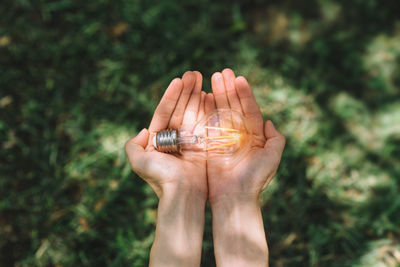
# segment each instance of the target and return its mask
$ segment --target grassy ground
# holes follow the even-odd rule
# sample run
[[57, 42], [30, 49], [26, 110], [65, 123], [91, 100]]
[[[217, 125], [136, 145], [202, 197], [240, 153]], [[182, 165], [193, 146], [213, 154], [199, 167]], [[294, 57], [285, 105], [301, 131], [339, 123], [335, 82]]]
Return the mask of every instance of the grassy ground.
[[[124, 0], [80, 1], [76, 0], [6, 0], [0, 6], [0, 266], [146, 266], [154, 232], [157, 199], [151, 189], [130, 170], [123, 151], [123, 143], [148, 124], [155, 106], [170, 80], [188, 70], [200, 70], [205, 76], [205, 88], [209, 90], [210, 74], [228, 67], [249, 78], [266, 119], [272, 119], [289, 140], [278, 175], [263, 196], [263, 214], [269, 242], [271, 266], [398, 266], [400, 261], [400, 62], [400, 6], [397, 1], [360, 0], [250, 1], [173, 0], [164, 1]], [[214, 266], [210, 214], [208, 209], [201, 266]]]

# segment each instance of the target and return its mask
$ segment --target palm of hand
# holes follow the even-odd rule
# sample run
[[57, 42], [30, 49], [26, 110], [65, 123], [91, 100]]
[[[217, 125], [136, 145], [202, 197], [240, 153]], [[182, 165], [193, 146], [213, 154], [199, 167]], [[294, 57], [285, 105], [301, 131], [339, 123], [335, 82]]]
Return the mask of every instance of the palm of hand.
[[259, 170], [264, 167], [259, 162], [260, 158], [263, 157], [263, 148], [256, 145], [251, 147], [247, 154], [242, 157], [240, 162], [239, 162], [233, 166], [218, 165], [211, 162], [208, 163], [207, 167], [207, 171], [209, 187], [209, 197], [211, 200], [219, 196], [230, 194], [257, 194], [262, 186], [263, 180], [263, 173]]
[[161, 187], [170, 185], [174, 186], [178, 186], [182, 188], [190, 188], [202, 193], [206, 196], [207, 194], [206, 167], [205, 159], [199, 158], [198, 159], [192, 158], [187, 159], [181, 156], [162, 153], [155, 150], [151, 145], [145, 149], [148, 160], [147, 170], [143, 173], [137, 173], [143, 178], [153, 187]]
[[227, 195], [244, 194], [256, 197], [262, 192], [272, 179], [275, 174], [279, 164], [285, 141], [284, 137], [276, 130], [270, 121], [264, 124], [261, 113], [250, 88], [246, 80], [242, 77], [235, 78], [234, 72], [229, 69], [225, 69], [222, 73], [217, 73], [212, 76], [212, 87], [217, 108], [231, 109], [237, 111], [243, 115], [248, 122], [253, 135], [253, 140], [251, 149], [237, 164], [230, 166], [219, 165], [213, 162], [207, 162], [207, 171], [209, 191], [209, 199], [212, 201], [221, 196]]
[[155, 112], [148, 131], [144, 130], [136, 137], [127, 142], [126, 149], [132, 169], [151, 186], [160, 198], [166, 186], [181, 190], [195, 190], [206, 197], [208, 192], [207, 188], [206, 171], [206, 165], [205, 160], [201, 158], [185, 157], [181, 155], [172, 155], [159, 152], [153, 147], [152, 140], [157, 131], [168, 129], [178, 129], [183, 125], [193, 125], [204, 116], [205, 93], [201, 93], [201, 88], [202, 78], [200, 73], [196, 72], [186, 72], [181, 79], [176, 79], [171, 82]]

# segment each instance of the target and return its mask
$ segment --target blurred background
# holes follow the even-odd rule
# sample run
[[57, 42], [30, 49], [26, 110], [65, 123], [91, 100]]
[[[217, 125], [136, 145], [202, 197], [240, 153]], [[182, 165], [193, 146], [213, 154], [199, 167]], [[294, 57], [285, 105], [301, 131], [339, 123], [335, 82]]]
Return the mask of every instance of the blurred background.
[[[123, 143], [149, 124], [153, 111], [169, 82], [189, 70], [199, 70], [205, 77], [204, 90], [210, 91], [210, 75], [227, 67], [249, 79], [265, 119], [273, 120], [287, 138], [287, 145], [277, 177], [262, 196], [263, 216], [269, 244], [271, 266], [400, 266], [400, 3], [395, 0], [342, 0], [276, 1], [246, 0], [218, 1], [204, 0], [170, 1], [138, 0], [3, 0], [0, 5], [0, 266], [147, 266], [155, 227], [157, 198], [150, 188], [130, 170], [123, 148]], [[201, 266], [215, 266], [212, 241], [211, 214], [207, 207]]]

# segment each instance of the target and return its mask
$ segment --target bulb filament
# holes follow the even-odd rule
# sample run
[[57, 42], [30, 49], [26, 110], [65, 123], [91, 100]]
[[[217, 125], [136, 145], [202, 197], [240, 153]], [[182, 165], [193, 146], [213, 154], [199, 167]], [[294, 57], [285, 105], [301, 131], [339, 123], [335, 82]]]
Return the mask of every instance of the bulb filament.
[[234, 139], [237, 137], [233, 136], [214, 136], [210, 137], [204, 137], [207, 139]]
[[206, 149], [207, 151], [214, 150], [219, 148], [226, 147], [233, 145], [234, 145], [238, 142], [235, 141], [233, 142], [227, 143], [214, 146], [210, 147], [209, 147]]
[[204, 126], [204, 128], [208, 129], [212, 129], [225, 131], [229, 131], [238, 132], [238, 130], [229, 128], [216, 127], [210, 126]]
[[237, 144], [238, 136], [239, 138], [238, 130], [230, 128], [217, 127], [213, 126], [205, 126], [208, 132], [208, 130], [218, 130], [224, 132], [230, 132], [235, 134], [233, 135], [223, 135], [209, 136], [205, 137], [205, 139], [210, 140], [218, 140], [224, 141], [226, 140], [231, 142], [226, 143], [218, 144], [207, 147], [206, 146], [206, 151], [214, 150], [219, 149], [225, 147], [229, 147]]

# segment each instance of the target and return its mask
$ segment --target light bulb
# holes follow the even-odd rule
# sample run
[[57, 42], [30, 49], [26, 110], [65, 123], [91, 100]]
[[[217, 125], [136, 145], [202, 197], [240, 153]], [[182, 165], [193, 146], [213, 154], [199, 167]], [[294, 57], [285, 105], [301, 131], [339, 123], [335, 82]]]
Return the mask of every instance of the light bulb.
[[153, 145], [158, 151], [167, 153], [192, 154], [203, 157], [209, 160], [217, 161], [224, 164], [231, 164], [239, 160], [250, 148], [252, 140], [252, 135], [246, 122], [242, 115], [238, 112], [232, 110], [222, 109], [217, 109], [208, 114], [201, 120], [194, 125], [185, 125], [180, 129], [170, 129], [157, 132], [153, 139]]

